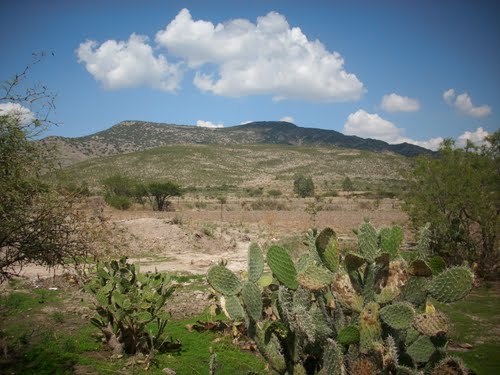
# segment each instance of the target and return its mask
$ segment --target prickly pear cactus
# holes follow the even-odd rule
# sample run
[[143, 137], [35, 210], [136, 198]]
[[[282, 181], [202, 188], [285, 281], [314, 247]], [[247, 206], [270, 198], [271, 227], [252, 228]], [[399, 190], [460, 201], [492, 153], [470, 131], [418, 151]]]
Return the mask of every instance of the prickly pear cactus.
[[[404, 232], [398, 227], [377, 230], [367, 221], [357, 230], [358, 248], [344, 252], [334, 231], [328, 227], [319, 233], [310, 229], [305, 240], [309, 251], [294, 261], [286, 249], [272, 245], [267, 251], [265, 261], [273, 276], [263, 274], [264, 264], [261, 249], [254, 245], [249, 249], [248, 280], [241, 280], [224, 266], [215, 266], [209, 270], [207, 277], [211, 286], [223, 296], [222, 300], [229, 318], [247, 323], [249, 334], [274, 371], [280, 374], [303, 373], [307, 368], [307, 374], [409, 374], [432, 373], [444, 350], [448, 325], [447, 318], [429, 303], [428, 296], [447, 303], [464, 298], [472, 288], [473, 274], [466, 266], [446, 269], [440, 257], [429, 258], [428, 227], [419, 232], [417, 249], [412, 252], [400, 252]], [[454, 362], [443, 362], [435, 369], [445, 375]]]

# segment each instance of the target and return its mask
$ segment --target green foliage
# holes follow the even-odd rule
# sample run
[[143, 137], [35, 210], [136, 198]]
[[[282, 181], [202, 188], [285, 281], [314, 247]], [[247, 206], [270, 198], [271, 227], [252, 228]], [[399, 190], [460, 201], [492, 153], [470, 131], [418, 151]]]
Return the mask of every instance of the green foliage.
[[[96, 298], [96, 303], [95, 307], [97, 314], [90, 322], [102, 331], [110, 348], [118, 355], [124, 353], [133, 354], [137, 352], [152, 354], [156, 350], [162, 352], [175, 349], [179, 346], [167, 340], [164, 335], [169, 316], [163, 308], [167, 299], [173, 292], [173, 288], [170, 284], [170, 277], [164, 274], [156, 273], [140, 274], [134, 264], [128, 264], [125, 257], [118, 261], [114, 260], [104, 263], [98, 261], [96, 276], [86, 287]], [[156, 325], [154, 331], [150, 328], [152, 324]]]
[[[281, 374], [290, 373], [325, 374], [350, 372], [355, 374], [398, 373], [415, 373], [424, 369], [430, 373], [438, 361], [428, 362], [432, 358], [440, 357], [448, 328], [447, 321], [443, 314], [436, 311], [426, 298], [429, 294], [441, 300], [454, 301], [467, 295], [472, 285], [471, 272], [466, 267], [452, 268], [433, 274], [424, 260], [418, 259], [410, 264], [403, 260], [399, 251], [402, 233], [401, 228], [387, 228], [377, 231], [368, 221], [357, 230], [359, 249], [347, 254], [339, 252], [335, 232], [328, 228], [319, 233], [310, 229], [305, 241], [310, 251], [294, 262], [286, 250], [278, 246], [271, 246], [267, 252], [266, 260], [275, 280], [259, 287], [250, 281], [244, 281], [242, 290], [230, 296], [235, 306], [228, 307], [228, 296], [221, 297], [221, 302], [231, 318], [245, 322], [249, 334], [273, 370]], [[226, 275], [226, 279], [231, 280], [237, 277]], [[421, 313], [425, 305], [428, 311]]]
[[149, 193], [154, 199], [154, 203], [153, 207], [155, 210], [162, 211], [167, 209], [170, 203], [168, 200], [168, 198], [176, 196], [181, 196], [182, 194], [180, 186], [172, 182], [153, 182], [148, 185], [147, 189]]
[[315, 188], [313, 181], [311, 177], [306, 177], [303, 175], [299, 175], [294, 178], [294, 192], [302, 198], [314, 196], [314, 192]]
[[282, 195], [282, 191], [277, 189], [272, 189], [267, 192], [267, 193], [269, 197], [271, 197], [276, 198], [281, 196]]
[[444, 142], [440, 149], [439, 158], [419, 158], [416, 167], [409, 176], [410, 186], [407, 192], [405, 208], [415, 226], [419, 227], [430, 222], [430, 246], [432, 251], [455, 264], [460, 264], [465, 261], [478, 263], [478, 274], [483, 277], [494, 276], [498, 272], [499, 258], [498, 231], [500, 208], [500, 191], [498, 187], [500, 130], [488, 137], [489, 143], [479, 149], [470, 143], [465, 149], [455, 148], [452, 141]]
[[112, 207], [121, 210], [126, 210], [131, 207], [131, 202], [129, 198], [127, 196], [117, 195], [109, 195], [111, 196], [106, 196], [105, 201]]
[[[53, 97], [44, 86], [31, 88], [22, 86], [30, 67], [40, 61], [40, 55], [34, 54], [34, 60], [21, 74], [17, 74], [14, 79], [2, 83], [0, 89], [0, 104], [9, 103], [13, 111], [0, 110], [0, 283], [17, 274], [24, 264], [31, 263], [46, 266], [64, 265], [68, 262], [84, 257], [91, 248], [92, 234], [85, 216], [76, 208], [80, 202], [80, 194], [50, 186], [55, 169], [52, 164], [52, 150], [42, 148], [41, 144], [31, 141], [41, 134], [50, 123], [46, 116], [53, 106]], [[42, 180], [42, 173], [47, 176]], [[35, 117], [34, 113], [38, 114], [39, 118]]]

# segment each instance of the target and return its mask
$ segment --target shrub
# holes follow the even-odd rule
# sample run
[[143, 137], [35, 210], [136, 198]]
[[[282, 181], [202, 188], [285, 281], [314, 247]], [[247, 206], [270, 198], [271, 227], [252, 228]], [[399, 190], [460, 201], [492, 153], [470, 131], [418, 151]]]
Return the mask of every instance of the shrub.
[[[156, 349], [161, 352], [179, 349], [179, 344], [168, 341], [164, 335], [169, 316], [163, 309], [166, 301], [173, 291], [168, 275], [157, 273], [140, 274], [134, 265], [126, 263], [126, 258], [122, 258], [118, 261], [114, 260], [104, 263], [98, 262], [96, 276], [86, 287], [96, 298], [95, 307], [97, 314], [90, 322], [103, 332], [107, 344], [115, 355], [141, 353], [152, 355]], [[150, 328], [151, 324], [156, 326], [154, 332]]]
[[153, 209], [160, 211], [167, 210], [170, 204], [169, 198], [175, 196], [181, 196], [182, 194], [180, 187], [176, 184], [172, 182], [156, 182], [148, 184], [148, 190], [149, 194], [153, 197], [154, 201]]
[[272, 189], [268, 191], [268, 196], [275, 198], [280, 197], [282, 194], [281, 190], [273, 189]]
[[314, 184], [311, 177], [307, 177], [307, 178], [302, 175], [299, 175], [295, 177], [294, 182], [294, 192], [298, 195], [303, 198], [306, 197], [310, 197], [314, 196], [314, 191], [315, 189]]
[[[464, 298], [472, 288], [473, 274], [467, 267], [446, 268], [441, 258], [429, 257], [428, 232], [425, 228], [420, 233], [417, 251], [405, 254], [399, 252], [404, 232], [398, 227], [377, 230], [367, 221], [357, 230], [358, 248], [341, 254], [335, 232], [328, 227], [320, 233], [309, 230], [306, 240], [310, 251], [294, 262], [286, 249], [275, 245], [269, 248], [265, 259], [259, 247], [253, 243], [249, 248], [247, 277], [242, 281], [223, 264], [215, 265], [208, 270], [207, 279], [212, 288], [219, 294], [221, 307], [229, 319], [246, 324], [248, 333], [273, 370], [280, 374], [403, 374], [432, 373], [435, 366], [440, 370], [444, 363], [453, 363], [453, 359], [445, 359], [446, 334], [449, 329], [447, 319], [431, 305], [428, 296], [446, 304]], [[264, 273], [266, 262], [273, 275]]]
[[127, 196], [115, 195], [110, 195], [105, 198], [105, 201], [112, 207], [116, 209], [122, 210], [126, 210], [131, 207], [131, 202], [129, 198]]

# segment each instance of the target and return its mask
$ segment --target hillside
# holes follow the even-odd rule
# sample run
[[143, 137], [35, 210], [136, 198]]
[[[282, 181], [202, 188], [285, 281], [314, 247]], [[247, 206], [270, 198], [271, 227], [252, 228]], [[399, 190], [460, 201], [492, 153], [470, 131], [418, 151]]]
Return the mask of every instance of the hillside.
[[359, 150], [382, 152], [388, 152], [405, 156], [414, 156], [422, 154], [431, 154], [432, 152], [424, 148], [406, 143], [396, 145], [392, 145], [382, 141], [351, 136], [347, 136], [334, 130], [303, 128], [287, 122], [254, 122], [243, 125], [216, 129], [190, 126], [134, 121], [124, 121], [106, 130], [90, 135], [78, 138], [48, 137], [41, 141], [46, 144], [57, 146], [61, 154], [61, 165], [66, 166], [87, 159], [139, 151], [167, 145], [192, 144], [240, 145], [263, 144], [274, 144], [304, 146], [333, 146]]
[[93, 190], [98, 190], [103, 179], [117, 173], [126, 175], [143, 181], [160, 180], [172, 180], [184, 186], [209, 187], [228, 185], [240, 188], [277, 188], [284, 192], [291, 191], [293, 176], [298, 173], [312, 176], [317, 187], [322, 191], [339, 188], [344, 177], [348, 176], [354, 180], [357, 189], [361, 190], [392, 189], [404, 183], [401, 173], [410, 168], [411, 159], [395, 154], [346, 149], [337, 147], [272, 145], [170, 145], [136, 152], [90, 159], [65, 168], [59, 178], [75, 182], [86, 182]]

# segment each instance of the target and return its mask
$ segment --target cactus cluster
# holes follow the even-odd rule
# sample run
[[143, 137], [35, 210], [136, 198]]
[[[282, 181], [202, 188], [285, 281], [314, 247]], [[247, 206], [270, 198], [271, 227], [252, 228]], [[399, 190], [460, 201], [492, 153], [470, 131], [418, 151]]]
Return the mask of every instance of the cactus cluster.
[[207, 278], [213, 289], [221, 294], [221, 303], [229, 319], [246, 322], [249, 335], [275, 371], [282, 374], [419, 374], [423, 372], [438, 375], [456, 367], [459, 375], [463, 369], [452, 359], [448, 359], [445, 353], [448, 324], [446, 317], [432, 306], [429, 297], [441, 302], [450, 303], [465, 297], [472, 287], [473, 273], [466, 267], [445, 268], [442, 259], [429, 257], [427, 228], [422, 229], [416, 252], [400, 252], [404, 232], [398, 227], [377, 230], [367, 221], [357, 230], [358, 246], [357, 250], [341, 251], [335, 232], [328, 227], [319, 234], [310, 229], [305, 242], [309, 248], [309, 252], [294, 261], [284, 247], [272, 246], [268, 249], [265, 260], [273, 276], [264, 273], [264, 258], [259, 247], [253, 243], [250, 249], [248, 263], [248, 280], [240, 280], [223, 265], [215, 265], [208, 271]]
[[[107, 343], [115, 355], [119, 355], [123, 353], [134, 354], [140, 352], [149, 355], [153, 350], [166, 351], [179, 346], [165, 339], [164, 334], [169, 315], [162, 309], [167, 299], [173, 292], [169, 276], [161, 273], [154, 273], [140, 274], [136, 265], [127, 263], [126, 258], [124, 257], [119, 260], [97, 263], [96, 276], [86, 287], [89, 291], [95, 295], [96, 301], [95, 308], [98, 316], [91, 318], [91, 323], [103, 331]], [[153, 333], [150, 329], [151, 323], [156, 323], [156, 328]]]

